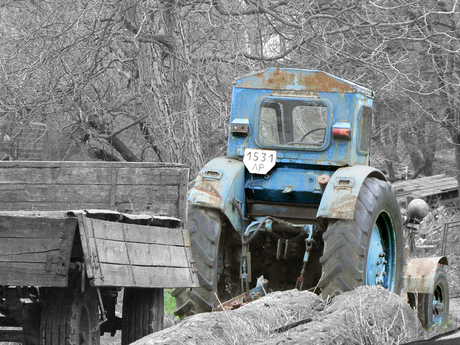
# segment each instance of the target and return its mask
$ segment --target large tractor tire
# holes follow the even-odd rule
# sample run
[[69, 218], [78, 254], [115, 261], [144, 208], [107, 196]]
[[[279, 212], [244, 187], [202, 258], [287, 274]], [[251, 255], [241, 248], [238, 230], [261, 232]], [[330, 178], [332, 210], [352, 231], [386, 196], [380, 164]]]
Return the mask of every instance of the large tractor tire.
[[191, 246], [198, 273], [200, 287], [196, 288], [182, 288], [173, 290], [172, 295], [176, 300], [175, 316], [176, 315], [182, 318], [194, 314], [211, 311], [217, 302], [215, 292], [217, 292], [219, 243], [221, 234], [222, 222], [220, 213], [216, 210], [191, 206], [188, 213], [188, 221], [186, 226], [190, 235]]
[[441, 268], [438, 268], [435, 278], [435, 289], [433, 294], [429, 294], [421, 293], [417, 294], [418, 316], [424, 328], [429, 328], [434, 325], [446, 325], [449, 317], [449, 291], [447, 278], [444, 272]]
[[323, 300], [363, 285], [380, 285], [399, 295], [403, 284], [404, 252], [404, 237], [399, 206], [396, 198], [389, 183], [375, 178], [370, 177], [365, 180], [358, 197], [353, 220], [345, 220], [329, 221], [327, 231], [323, 234], [324, 248], [323, 256], [319, 259], [323, 270], [319, 286], [322, 290]]
[[95, 288], [89, 287], [82, 293], [78, 284], [65, 288], [48, 288], [44, 296], [41, 315], [40, 336], [40, 345], [60, 345], [64, 344], [75, 345], [100, 345], [99, 315], [97, 294]]
[[123, 297], [122, 338], [122, 345], [128, 345], [145, 336], [163, 329], [164, 321], [164, 291], [160, 288], [125, 288]]

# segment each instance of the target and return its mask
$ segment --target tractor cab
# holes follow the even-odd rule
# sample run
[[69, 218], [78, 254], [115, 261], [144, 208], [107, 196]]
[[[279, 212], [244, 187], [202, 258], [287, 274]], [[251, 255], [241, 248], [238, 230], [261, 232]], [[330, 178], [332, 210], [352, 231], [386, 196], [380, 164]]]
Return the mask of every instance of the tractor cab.
[[338, 168], [359, 165], [368, 165], [371, 133], [373, 93], [367, 89], [324, 72], [289, 69], [270, 69], [238, 79], [234, 84], [229, 143], [226, 157], [243, 161], [246, 168], [245, 178], [245, 194], [250, 215], [257, 216], [268, 213], [299, 221], [303, 218], [312, 220], [316, 219], [316, 211], [321, 199], [321, 187], [318, 182], [318, 177], [324, 174], [331, 176]]

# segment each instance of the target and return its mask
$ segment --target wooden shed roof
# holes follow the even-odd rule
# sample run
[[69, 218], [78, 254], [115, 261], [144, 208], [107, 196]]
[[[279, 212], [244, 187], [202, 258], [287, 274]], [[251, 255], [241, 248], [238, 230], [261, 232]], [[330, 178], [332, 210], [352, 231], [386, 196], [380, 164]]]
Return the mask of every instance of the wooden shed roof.
[[[443, 174], [407, 180], [402, 180], [392, 183], [393, 188], [399, 201], [406, 201], [408, 197], [415, 198], [430, 199], [433, 197], [439, 197], [442, 199], [446, 199], [456, 197], [458, 192], [458, 182], [455, 177], [447, 176]], [[456, 194], [451, 196], [445, 196], [450, 193]]]

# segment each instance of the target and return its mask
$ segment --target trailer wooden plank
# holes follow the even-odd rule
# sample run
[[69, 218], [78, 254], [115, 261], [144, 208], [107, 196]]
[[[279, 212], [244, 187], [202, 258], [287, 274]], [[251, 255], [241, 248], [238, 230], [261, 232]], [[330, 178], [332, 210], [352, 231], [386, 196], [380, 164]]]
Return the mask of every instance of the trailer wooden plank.
[[89, 234], [88, 236], [89, 231], [89, 227], [87, 221], [87, 217], [85, 217], [83, 213], [78, 213], [77, 215], [79, 231], [82, 248], [84, 255], [84, 259], [86, 270], [87, 277], [91, 280], [94, 276], [94, 270], [92, 258], [93, 258], [93, 254], [89, 243], [90, 239]]
[[117, 210], [121, 212], [142, 213], [175, 217], [185, 221], [186, 215], [186, 199], [189, 169], [180, 164], [115, 162], [54, 162], [2, 161], [0, 165], [0, 210], [12, 211], [25, 210], [53, 211], [58, 210], [87, 209], [108, 209]]
[[90, 184], [97, 185], [110, 185], [112, 182], [112, 171], [117, 171], [116, 183], [122, 185], [166, 185], [177, 185], [180, 175], [181, 170], [177, 171], [170, 169], [162, 169], [162, 171], [155, 170], [151, 171], [138, 171], [135, 169], [129, 169], [112, 170], [76, 169], [76, 171], [65, 170], [58, 170], [59, 174], [40, 170], [38, 174], [34, 169], [16, 169], [8, 170], [0, 169], [0, 185], [16, 184], [20, 184], [26, 181], [30, 184], [35, 185], [48, 185], [52, 184], [61, 185], [67, 185], [69, 181], [73, 181], [76, 185], [86, 185]]
[[170, 228], [154, 226], [147, 226], [132, 224], [112, 222], [88, 218], [88, 222], [90, 222], [94, 229], [94, 234], [97, 239], [118, 241], [168, 245], [177, 246], [183, 246], [182, 234], [183, 230], [182, 228]]
[[0, 262], [0, 285], [35, 286], [49, 287], [53, 286], [62, 287], [67, 286], [68, 281], [67, 273], [57, 274], [58, 263], [54, 263], [50, 266], [49, 264], [45, 263], [17, 262]]
[[73, 169], [78, 167], [83, 168], [88, 168], [92, 169], [96, 168], [100, 168], [104, 169], [108, 167], [121, 168], [151, 168], [155, 169], [162, 168], [185, 168], [186, 166], [180, 163], [158, 162], [106, 162], [98, 160], [93, 161], [1, 161], [1, 166], [7, 168], [13, 168], [17, 167], [46, 169], [49, 168], [69, 168]]
[[73, 181], [77, 185], [85, 185], [89, 184], [98, 185], [108, 185], [112, 183], [112, 172], [117, 171], [117, 184], [134, 185], [177, 185], [181, 174], [182, 169], [172, 169], [162, 168], [158, 169], [122, 168], [108, 168], [104, 169], [100, 168], [93, 169], [76, 167], [72, 169], [59, 168], [53, 169], [16, 168], [6, 169], [0, 165], [0, 185], [5, 184], [20, 184], [27, 181], [30, 184], [46, 185], [50, 184], [67, 185], [69, 181]]
[[63, 229], [69, 221], [62, 212], [59, 218], [53, 219], [28, 215], [24, 213], [18, 213], [16, 216], [11, 214], [9, 215], [0, 215], [0, 244], [7, 239], [18, 239], [23, 238], [27, 242], [34, 241], [39, 239], [46, 240], [55, 240], [61, 238]]
[[193, 278], [189, 269], [172, 267], [138, 266], [131, 265], [133, 266], [110, 264], [103, 265], [103, 277], [94, 279], [94, 285], [99, 287], [108, 286], [144, 287], [159, 288], [189, 287]]
[[23, 238], [19, 241], [15, 238], [11, 239], [7, 238], [3, 238], [0, 242], [0, 256], [7, 256], [27, 254], [42, 253], [46, 254], [48, 252], [58, 250], [60, 249], [61, 242], [61, 238], [35, 239], [31, 239]]
[[[179, 187], [179, 192], [178, 190], [179, 195], [187, 196], [188, 194], [189, 171], [190, 170], [182, 170], [181, 175]], [[181, 215], [187, 215], [187, 205], [188, 201], [187, 197], [181, 197], [183, 198], [178, 198], [178, 214]], [[184, 222], [185, 224], [186, 218], [187, 217], [183, 217]]]
[[15, 211], [11, 210], [7, 211], [3, 210], [0, 210], [0, 217], [25, 217], [27, 218], [31, 217], [36, 218], [68, 218], [68, 211], [61, 210], [59, 211], [31, 211], [17, 210]]
[[148, 266], [183, 267], [187, 268], [189, 265], [186, 254], [183, 247], [163, 245], [143, 243], [135, 243], [104, 240], [96, 239], [96, 245], [98, 249], [98, 255], [100, 263], [103, 266], [108, 263], [124, 265], [135, 265]]
[[[151, 204], [141, 203], [131, 203], [128, 202], [124, 203], [116, 203], [116, 210], [123, 213], [140, 214], [146, 214], [154, 216], [167, 216], [180, 219], [185, 219], [178, 213], [177, 206], [171, 203], [158, 203], [152, 202]], [[41, 212], [52, 211], [59, 209], [63, 212], [67, 212], [64, 210], [105, 209], [110, 209], [106, 203], [91, 203], [93, 204], [77, 202], [79, 203], [71, 203], [67, 202], [55, 203], [48, 202], [47, 204], [37, 203], [29, 203], [26, 202], [22, 203], [16, 203], [10, 206], [10, 211], [20, 211], [26, 209], [32, 210], [37, 209]]]
[[[41, 202], [43, 203], [53, 197], [52, 203], [57, 203], [63, 201], [72, 202], [72, 200], [93, 203], [109, 203], [109, 199], [111, 185], [102, 185], [97, 187], [93, 185], [69, 185], [65, 187], [58, 185], [32, 185], [28, 184], [6, 185], [0, 185], [0, 202], [5, 203], [26, 202], [33, 203]], [[116, 193], [116, 202], [139, 202], [152, 203], [153, 201], [160, 202], [178, 202], [179, 185], [169, 186], [165, 185], [161, 186], [139, 185], [130, 186], [118, 185]]]
[[0, 262], [5, 263], [15, 263], [13, 262], [22, 263], [42, 263], [47, 262], [50, 255], [58, 258], [60, 250], [56, 249], [57, 250], [51, 250], [44, 253], [23, 253], [19, 254], [15, 253], [11, 254], [7, 254], [1, 253], [0, 256]]
[[78, 220], [74, 218], [45, 218], [20, 215], [14, 216], [9, 215], [0, 217], [0, 285], [26, 285], [49, 286], [66, 286], [72, 246]]
[[[111, 194], [110, 186], [101, 186], [97, 188], [93, 186], [68, 186], [64, 189], [60, 186], [40, 186], [22, 185], [5, 187], [0, 184], [0, 210], [39, 210], [44, 211], [78, 209], [112, 209]], [[127, 213], [142, 213], [167, 216], [185, 219], [184, 211], [179, 206], [179, 200], [185, 198], [185, 194], [179, 194], [179, 186], [165, 186], [161, 187], [143, 186], [117, 186], [114, 204], [116, 210]]]
[[[194, 264], [191, 253], [190, 242], [184, 234], [187, 230], [180, 228], [172, 228], [122, 223], [89, 218], [83, 214], [79, 214], [78, 219], [80, 227], [80, 232], [88, 273], [93, 279], [94, 286], [126, 286], [149, 287], [190, 287], [199, 285], [196, 271], [193, 270]], [[169, 275], [166, 281], [162, 281], [164, 274]]]

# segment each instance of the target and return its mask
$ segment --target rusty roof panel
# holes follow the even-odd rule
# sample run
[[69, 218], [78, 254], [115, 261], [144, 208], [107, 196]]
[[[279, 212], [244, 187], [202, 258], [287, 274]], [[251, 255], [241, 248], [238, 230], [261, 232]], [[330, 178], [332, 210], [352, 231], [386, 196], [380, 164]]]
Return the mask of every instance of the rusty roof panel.
[[310, 70], [290, 69], [271, 68], [240, 78], [234, 82], [236, 88], [247, 88], [277, 90], [299, 90], [311, 92], [327, 92], [350, 93], [360, 93], [369, 97], [373, 97], [373, 91], [346, 80], [334, 76], [325, 72]]

